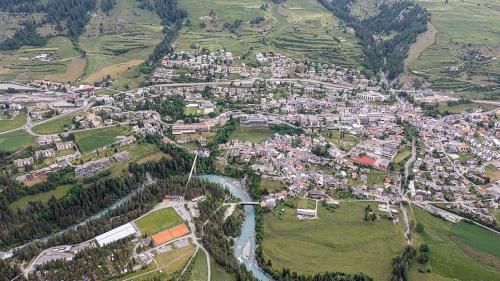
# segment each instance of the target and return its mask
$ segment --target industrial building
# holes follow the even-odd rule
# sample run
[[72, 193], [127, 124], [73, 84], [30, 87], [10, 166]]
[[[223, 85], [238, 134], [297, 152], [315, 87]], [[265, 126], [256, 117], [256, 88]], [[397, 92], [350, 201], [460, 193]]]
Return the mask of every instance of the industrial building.
[[101, 247], [124, 238], [137, 234], [137, 230], [136, 229], [131, 223], [127, 223], [100, 235], [94, 238], [96, 243]]

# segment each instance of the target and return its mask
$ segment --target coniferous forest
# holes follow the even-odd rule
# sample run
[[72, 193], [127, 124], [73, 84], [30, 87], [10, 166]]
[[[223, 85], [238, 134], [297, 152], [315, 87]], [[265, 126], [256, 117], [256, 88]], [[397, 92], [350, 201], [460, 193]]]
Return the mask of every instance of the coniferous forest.
[[[418, 35], [427, 30], [427, 24], [430, 20], [430, 14], [423, 8], [414, 2], [404, 1], [381, 5], [379, 14], [364, 19], [360, 19], [350, 13], [350, 5], [354, 2], [351, 0], [318, 0], [321, 4], [355, 30], [356, 36], [361, 43], [364, 56], [364, 66], [376, 73], [382, 71], [387, 74], [387, 78], [391, 80], [395, 78], [404, 71], [404, 61], [407, 55], [410, 45], [416, 41]], [[397, 33], [388, 39], [379, 39], [390, 34]]]

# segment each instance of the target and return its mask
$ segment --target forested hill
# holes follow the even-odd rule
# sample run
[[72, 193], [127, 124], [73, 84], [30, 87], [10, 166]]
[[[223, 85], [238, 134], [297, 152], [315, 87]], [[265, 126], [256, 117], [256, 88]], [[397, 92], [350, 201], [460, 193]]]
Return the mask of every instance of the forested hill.
[[355, 0], [317, 0], [325, 7], [345, 22], [347, 26], [353, 28], [363, 48], [365, 66], [375, 72], [382, 70], [390, 80], [395, 79], [398, 75], [404, 71], [404, 60], [407, 56], [410, 45], [415, 42], [419, 34], [425, 32], [427, 28], [427, 24], [430, 20], [430, 14], [423, 8], [414, 2], [404, 1], [399, 1], [380, 5], [378, 13], [363, 19], [356, 16], [351, 12], [351, 7]]

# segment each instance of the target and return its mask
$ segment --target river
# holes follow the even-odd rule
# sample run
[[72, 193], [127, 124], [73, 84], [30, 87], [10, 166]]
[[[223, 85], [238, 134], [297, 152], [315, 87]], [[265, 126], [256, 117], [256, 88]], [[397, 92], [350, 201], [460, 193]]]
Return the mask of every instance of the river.
[[[256, 245], [255, 218], [255, 207], [252, 205], [244, 205], [245, 215], [245, 219], [242, 226], [241, 234], [235, 242], [233, 254], [239, 261], [243, 263], [250, 272], [260, 281], [275, 281], [257, 265], [255, 254]], [[247, 190], [241, 184], [238, 180], [218, 175], [199, 175], [197, 178], [220, 184], [230, 192], [234, 196], [238, 198], [242, 201], [252, 201], [252, 200]]]

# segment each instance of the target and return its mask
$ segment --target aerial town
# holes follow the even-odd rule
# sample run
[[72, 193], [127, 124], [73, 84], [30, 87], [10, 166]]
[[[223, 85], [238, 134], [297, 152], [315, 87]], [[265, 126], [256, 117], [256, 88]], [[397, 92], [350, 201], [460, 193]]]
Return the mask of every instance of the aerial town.
[[[441, 103], [468, 103], [472, 102], [428, 90], [386, 90], [359, 72], [327, 64], [297, 62], [283, 55], [270, 53], [257, 53], [255, 66], [237, 64], [231, 53], [222, 51], [206, 53], [177, 53], [164, 57], [161, 67], [154, 69], [148, 86], [126, 91], [110, 91], [98, 84], [75, 86], [42, 80], [32, 81], [26, 89], [0, 95], [2, 114], [12, 119], [24, 114], [28, 121], [20, 129], [35, 139], [31, 148], [11, 156], [12, 177], [29, 187], [47, 181], [52, 176], [73, 169], [76, 182], [125, 171], [124, 166], [138, 159], [129, 147], [140, 144], [149, 137], [160, 136], [162, 143], [184, 149], [199, 159], [215, 157], [217, 171], [234, 178], [245, 166], [267, 183], [279, 183], [281, 188], [266, 191], [259, 202], [248, 202], [278, 213], [284, 202], [309, 198], [315, 203], [304, 206], [295, 206], [294, 215], [299, 221], [321, 219], [318, 204], [342, 208], [343, 200], [367, 200], [378, 204], [377, 212], [386, 214], [394, 224], [403, 224], [405, 242], [412, 246], [411, 225], [406, 205], [411, 204], [456, 225], [465, 218], [493, 231], [497, 223], [495, 212], [500, 201], [500, 109], [495, 103], [489, 111], [478, 108], [460, 113], [431, 115], [427, 107]], [[194, 219], [199, 217], [198, 204], [204, 197], [189, 200], [183, 197], [167, 196], [152, 212], [82, 243], [52, 247], [43, 251], [22, 271], [26, 278], [39, 274], [45, 263], [59, 259], [72, 260], [83, 249], [101, 247], [128, 237], [134, 237], [134, 247], [142, 250], [133, 253], [134, 264], [123, 268], [121, 274], [153, 266], [155, 256], [200, 246]], [[182, 220], [153, 235], [140, 221], [145, 217], [173, 208]], [[80, 133], [113, 129], [119, 130], [106, 144], [88, 147]], [[214, 144], [214, 139], [224, 127], [236, 126], [228, 141]], [[55, 121], [68, 120], [56, 133], [39, 129]], [[224, 218], [235, 212], [235, 203], [230, 203]], [[1, 253], [4, 260], [13, 256], [11, 251]]]

